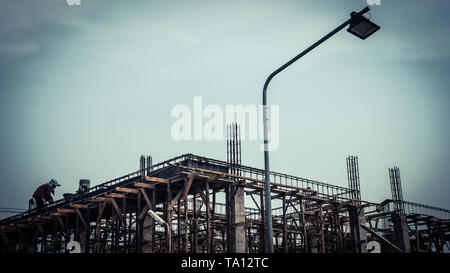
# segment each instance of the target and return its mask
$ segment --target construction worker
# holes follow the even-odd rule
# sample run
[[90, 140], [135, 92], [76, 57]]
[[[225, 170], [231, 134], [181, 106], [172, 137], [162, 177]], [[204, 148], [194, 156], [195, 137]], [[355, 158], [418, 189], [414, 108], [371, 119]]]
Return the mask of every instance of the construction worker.
[[37, 210], [37, 214], [40, 214], [45, 206], [46, 202], [53, 203], [52, 193], [53, 194], [54, 194], [54, 190], [57, 186], [61, 186], [55, 179], [51, 179], [48, 184], [44, 184], [37, 188], [33, 195], [33, 197], [36, 201]]

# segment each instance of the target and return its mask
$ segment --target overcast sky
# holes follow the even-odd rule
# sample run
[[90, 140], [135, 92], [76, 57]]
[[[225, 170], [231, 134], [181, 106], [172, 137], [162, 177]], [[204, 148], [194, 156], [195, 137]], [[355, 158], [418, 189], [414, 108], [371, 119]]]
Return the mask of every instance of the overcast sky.
[[[362, 0], [228, 1], [223, 0], [143, 1], [81, 0], [81, 6], [68, 6], [65, 0], [0, 0], [0, 186], [0, 206], [24, 208], [36, 187], [55, 177], [63, 186], [57, 189], [56, 197], [61, 198], [63, 193], [76, 191], [80, 178], [89, 178], [94, 185], [138, 170], [140, 154], [152, 155], [155, 164], [186, 152], [226, 160], [226, 145], [224, 141], [174, 141], [169, 130], [175, 119], [170, 114], [173, 107], [181, 103], [193, 108], [194, 96], [202, 96], [204, 105], [261, 104], [261, 90], [266, 77], [278, 67], [347, 19], [352, 10], [360, 11], [367, 3]], [[445, 0], [382, 0], [382, 5], [372, 7], [371, 17], [382, 29], [364, 41], [342, 31], [275, 78], [269, 87], [269, 103], [280, 106], [280, 147], [271, 154], [271, 170], [347, 187], [346, 158], [350, 154], [359, 156], [362, 196], [365, 200], [379, 202], [391, 197], [387, 167], [399, 166], [405, 200], [449, 208], [450, 173], [449, 42], [450, 24], [448, 17], [450, 2]], [[243, 141], [243, 164], [263, 168], [263, 156], [258, 141]]]

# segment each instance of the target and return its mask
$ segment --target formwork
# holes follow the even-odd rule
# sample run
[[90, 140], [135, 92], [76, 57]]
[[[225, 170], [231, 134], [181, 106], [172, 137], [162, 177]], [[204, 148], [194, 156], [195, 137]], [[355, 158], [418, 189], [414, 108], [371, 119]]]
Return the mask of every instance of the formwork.
[[[141, 157], [140, 170], [89, 188], [86, 192], [73, 195], [70, 200], [61, 199], [48, 206], [46, 211], [37, 215], [35, 208], [0, 221], [0, 252], [37, 252], [54, 253], [69, 252], [68, 242], [77, 241], [83, 253], [266, 253], [264, 193], [264, 170], [241, 165], [239, 159], [232, 163], [190, 154], [185, 154], [154, 165], [150, 157]], [[404, 208], [413, 207], [417, 210], [400, 213], [392, 206], [392, 201], [377, 203], [359, 200], [359, 193], [355, 194], [355, 188], [348, 188], [276, 172], [270, 172], [271, 194], [275, 253], [360, 253], [371, 252], [370, 242], [376, 241], [380, 244], [382, 252], [409, 252], [414, 251], [441, 252], [448, 251], [450, 211], [404, 201]], [[426, 215], [420, 209], [433, 211]], [[151, 212], [159, 216], [158, 222]], [[403, 229], [398, 229], [398, 221]], [[405, 246], [406, 236], [409, 246]], [[438, 211], [441, 215], [433, 216]]]

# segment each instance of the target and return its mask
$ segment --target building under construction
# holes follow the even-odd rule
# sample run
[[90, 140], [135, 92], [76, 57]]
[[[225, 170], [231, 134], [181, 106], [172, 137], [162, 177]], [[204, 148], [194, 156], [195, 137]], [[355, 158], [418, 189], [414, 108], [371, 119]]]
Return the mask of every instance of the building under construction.
[[[39, 214], [33, 209], [0, 221], [0, 252], [34, 252], [57, 253], [70, 252], [68, 245], [72, 240], [78, 242], [83, 253], [266, 253], [264, 193], [264, 170], [241, 165], [239, 130], [237, 126], [229, 126], [228, 158], [227, 162], [190, 154], [185, 154], [154, 165], [150, 156], [140, 156], [140, 170], [83, 190], [55, 202], [47, 207], [47, 211]], [[450, 235], [449, 210], [403, 201], [399, 169], [395, 167], [388, 171], [390, 179], [393, 198], [380, 203], [361, 201], [358, 158], [350, 155], [347, 159], [348, 188], [275, 172], [270, 172], [274, 244], [275, 253], [293, 253], [448, 252]]]

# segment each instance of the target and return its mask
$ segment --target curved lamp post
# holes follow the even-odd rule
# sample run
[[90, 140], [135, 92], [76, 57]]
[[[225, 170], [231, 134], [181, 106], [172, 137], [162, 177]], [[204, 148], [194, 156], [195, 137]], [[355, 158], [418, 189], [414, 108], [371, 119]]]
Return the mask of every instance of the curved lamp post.
[[271, 200], [271, 191], [269, 179], [269, 162], [268, 139], [268, 127], [267, 123], [268, 119], [267, 114], [267, 89], [272, 78], [319, 45], [344, 28], [349, 25], [347, 31], [364, 40], [365, 39], [381, 28], [372, 22], [367, 18], [362, 15], [371, 9], [367, 7], [359, 12], [351, 12], [351, 18], [346, 21], [302, 52], [280, 67], [269, 75], [265, 82], [263, 90], [263, 115], [264, 137], [264, 152], [265, 174], [265, 206], [266, 210], [265, 215], [265, 223], [267, 230], [266, 234], [267, 246], [267, 250], [269, 253], [273, 253], [273, 234], [272, 223]]

